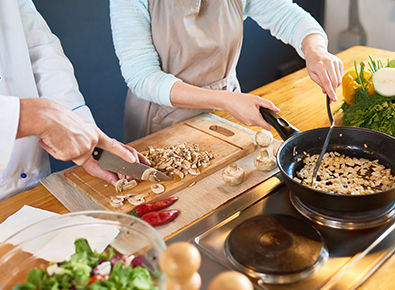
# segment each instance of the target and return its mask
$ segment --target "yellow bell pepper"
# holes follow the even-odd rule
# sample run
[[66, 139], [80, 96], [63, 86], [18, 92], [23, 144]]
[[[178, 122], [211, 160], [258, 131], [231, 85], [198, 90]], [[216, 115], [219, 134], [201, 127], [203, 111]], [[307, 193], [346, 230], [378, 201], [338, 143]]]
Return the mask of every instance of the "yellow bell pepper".
[[[342, 79], [342, 92], [346, 103], [350, 105], [354, 102], [354, 97], [356, 89], [360, 88], [361, 86], [358, 76], [357, 72], [355, 70], [351, 70], [344, 74], [344, 75]], [[363, 77], [362, 84], [365, 90], [371, 95], [372, 95], [376, 94], [372, 82], [372, 76], [369, 72], [365, 71], [363, 73]]]

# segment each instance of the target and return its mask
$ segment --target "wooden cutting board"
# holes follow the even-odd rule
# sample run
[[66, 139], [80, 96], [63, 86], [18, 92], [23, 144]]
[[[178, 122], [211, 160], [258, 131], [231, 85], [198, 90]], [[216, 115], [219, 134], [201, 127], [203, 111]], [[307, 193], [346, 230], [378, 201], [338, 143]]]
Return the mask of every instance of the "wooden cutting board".
[[[185, 142], [189, 144], [198, 144], [201, 151], [206, 151], [218, 155], [212, 159], [209, 166], [203, 169], [199, 167], [201, 174], [193, 176], [189, 174], [182, 179], [177, 176], [173, 176], [173, 181], [160, 182], [165, 188], [165, 192], [161, 194], [155, 194], [150, 190], [151, 185], [157, 183], [152, 181], [140, 181], [136, 187], [130, 190], [124, 191], [120, 194], [131, 193], [151, 193], [145, 198], [145, 202], [151, 202], [157, 200], [163, 199], [196, 182], [247, 155], [255, 150], [255, 145], [249, 136], [240, 130], [226, 124], [196, 117], [177, 124], [135, 141], [128, 144], [140, 152], [145, 150], [149, 146], [156, 148], [161, 148], [180, 145]], [[98, 205], [103, 209], [128, 213], [135, 207], [127, 201], [122, 207], [116, 208], [110, 205], [111, 196], [121, 195], [115, 191], [114, 186], [98, 178], [94, 177], [89, 174], [81, 167], [76, 167], [64, 173], [67, 180], [77, 188], [93, 202]]]

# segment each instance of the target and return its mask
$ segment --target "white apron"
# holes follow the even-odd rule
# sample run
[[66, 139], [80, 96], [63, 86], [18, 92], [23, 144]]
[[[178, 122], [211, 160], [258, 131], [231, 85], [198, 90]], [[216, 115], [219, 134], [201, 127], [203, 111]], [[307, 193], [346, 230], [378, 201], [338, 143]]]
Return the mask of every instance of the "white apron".
[[[158, 53], [163, 71], [174, 75], [190, 85], [216, 90], [241, 91], [236, 75], [235, 68], [239, 57], [243, 34], [243, 12], [241, 0], [187, 0], [183, 1], [175, 0], [148, 0], [148, 7], [151, 17], [151, 25], [153, 42]], [[125, 142], [130, 142], [205, 112], [212, 111], [205, 109], [191, 109], [163, 106], [138, 98], [129, 89], [125, 104], [124, 132]]]

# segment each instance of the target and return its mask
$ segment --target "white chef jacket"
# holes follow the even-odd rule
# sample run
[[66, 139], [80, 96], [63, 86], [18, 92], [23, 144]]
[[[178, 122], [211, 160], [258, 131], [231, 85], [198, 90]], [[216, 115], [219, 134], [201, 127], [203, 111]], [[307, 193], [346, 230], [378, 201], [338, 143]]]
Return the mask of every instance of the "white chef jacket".
[[39, 183], [39, 179], [50, 174], [50, 168], [48, 155], [38, 143], [38, 136], [33, 136], [19, 139], [15, 139], [17, 132], [19, 117], [20, 99], [42, 97], [50, 99], [70, 109], [78, 112], [93, 122], [93, 118], [89, 109], [85, 104], [83, 97], [79, 91], [73, 68], [71, 64], [64, 54], [59, 39], [53, 35], [44, 20], [38, 12], [31, 0], [0, 0], [0, 7], [0, 156], [0, 201], [20, 192], [35, 186]]

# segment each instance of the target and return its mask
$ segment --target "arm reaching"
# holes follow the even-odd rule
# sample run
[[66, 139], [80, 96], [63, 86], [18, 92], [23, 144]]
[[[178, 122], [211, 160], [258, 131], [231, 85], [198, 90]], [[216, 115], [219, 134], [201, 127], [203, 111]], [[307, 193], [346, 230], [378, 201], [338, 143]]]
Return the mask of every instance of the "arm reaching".
[[39, 143], [45, 150], [55, 158], [64, 161], [71, 160], [78, 165], [85, 165], [84, 168], [91, 174], [101, 178], [111, 183], [115, 183], [118, 179], [116, 174], [101, 169], [93, 159], [91, 155], [94, 148], [99, 147], [115, 154], [129, 162], [141, 162], [145, 164], [150, 165], [149, 161], [141, 154], [134, 149], [121, 143], [116, 140], [109, 137], [103, 132], [93, 123], [76, 113], [47, 99], [42, 98], [20, 99], [20, 117], [17, 138], [35, 135], [40, 137]]
[[269, 131], [273, 127], [264, 120], [259, 111], [259, 107], [264, 107], [272, 110], [278, 113], [279, 109], [270, 101], [254, 95], [243, 93], [232, 92], [221, 90], [212, 90], [196, 87], [183, 82], [176, 82], [172, 88], [171, 93], [171, 102], [175, 107], [188, 108], [200, 108], [209, 109], [224, 110], [228, 112], [240, 122], [247, 126], [259, 126]]

